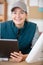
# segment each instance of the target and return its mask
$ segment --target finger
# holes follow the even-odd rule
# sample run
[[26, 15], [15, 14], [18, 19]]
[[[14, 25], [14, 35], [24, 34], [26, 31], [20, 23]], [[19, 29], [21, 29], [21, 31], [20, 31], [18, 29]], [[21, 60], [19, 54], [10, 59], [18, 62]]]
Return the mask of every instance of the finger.
[[13, 52], [14, 54], [19, 56], [19, 53], [17, 52]]
[[11, 53], [11, 57], [12, 56], [16, 58], [19, 58], [20, 56], [13, 53]]
[[19, 53], [15, 52], [14, 51], [14, 56], [19, 57], [17, 58], [22, 57], [22, 55], [21, 50]]
[[15, 57], [11, 56], [10, 57], [10, 58], [15, 59], [17, 59]]
[[11, 56], [10, 55], [11, 61], [12, 61], [16, 62], [17, 60], [15, 57]]
[[19, 62], [21, 60], [12, 56], [10, 56], [12, 60], [10, 61]]

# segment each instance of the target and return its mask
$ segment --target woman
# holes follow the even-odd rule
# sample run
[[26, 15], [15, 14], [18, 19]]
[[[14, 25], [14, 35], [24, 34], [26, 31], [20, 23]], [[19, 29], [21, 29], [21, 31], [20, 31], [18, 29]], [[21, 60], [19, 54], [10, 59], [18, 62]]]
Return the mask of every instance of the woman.
[[19, 62], [23, 61], [23, 59], [24, 61], [30, 51], [34, 44], [38, 38], [39, 36], [39, 32], [36, 24], [34, 23], [28, 22], [27, 19], [27, 11], [26, 4], [24, 2], [18, 1], [15, 3], [14, 2], [14, 6], [13, 4], [11, 11], [12, 15], [12, 20], [10, 21], [5, 22], [1, 24], [1, 40], [2, 38], [5, 39], [17, 39], [18, 40], [19, 50], [20, 50], [19, 53], [15, 52], [11, 53], [10, 57], [11, 57], [10, 61]]

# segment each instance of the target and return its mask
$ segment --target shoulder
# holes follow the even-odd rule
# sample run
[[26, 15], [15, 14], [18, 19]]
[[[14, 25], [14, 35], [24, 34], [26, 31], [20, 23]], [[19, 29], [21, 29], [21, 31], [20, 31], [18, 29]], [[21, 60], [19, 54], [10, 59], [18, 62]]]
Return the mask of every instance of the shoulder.
[[6, 21], [1, 23], [1, 31], [4, 31], [9, 29], [10, 27], [11, 29], [12, 21], [11, 19], [10, 21]]
[[32, 25], [36, 25], [38, 24], [28, 21], [27, 20], [28, 24]]
[[36, 28], [37, 26], [37, 24], [29, 21], [25, 21], [27, 22], [27, 26], [29, 27]]
[[6, 21], [1, 23], [1, 27], [6, 27], [10, 25], [11, 25], [12, 21], [11, 19], [10, 21]]
[[10, 21], [6, 21], [1, 23], [2, 25], [6, 25], [11, 23], [12, 21], [11, 19]]

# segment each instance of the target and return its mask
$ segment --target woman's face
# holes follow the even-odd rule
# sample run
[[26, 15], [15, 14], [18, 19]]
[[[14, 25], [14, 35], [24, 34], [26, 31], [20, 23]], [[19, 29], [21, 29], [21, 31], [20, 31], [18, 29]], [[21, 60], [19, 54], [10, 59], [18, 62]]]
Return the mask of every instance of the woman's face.
[[20, 25], [24, 24], [25, 19], [27, 18], [27, 14], [20, 8], [15, 8], [13, 12], [12, 13], [12, 17], [13, 21], [16, 25]]

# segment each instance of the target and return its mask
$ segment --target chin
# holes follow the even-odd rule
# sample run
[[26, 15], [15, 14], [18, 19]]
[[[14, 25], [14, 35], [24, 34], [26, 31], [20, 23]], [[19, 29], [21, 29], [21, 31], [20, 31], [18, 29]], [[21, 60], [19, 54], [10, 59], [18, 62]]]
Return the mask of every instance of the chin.
[[23, 23], [21, 22], [15, 22], [15, 24], [19, 25]]
[[21, 25], [21, 23], [14, 23], [17, 25]]

